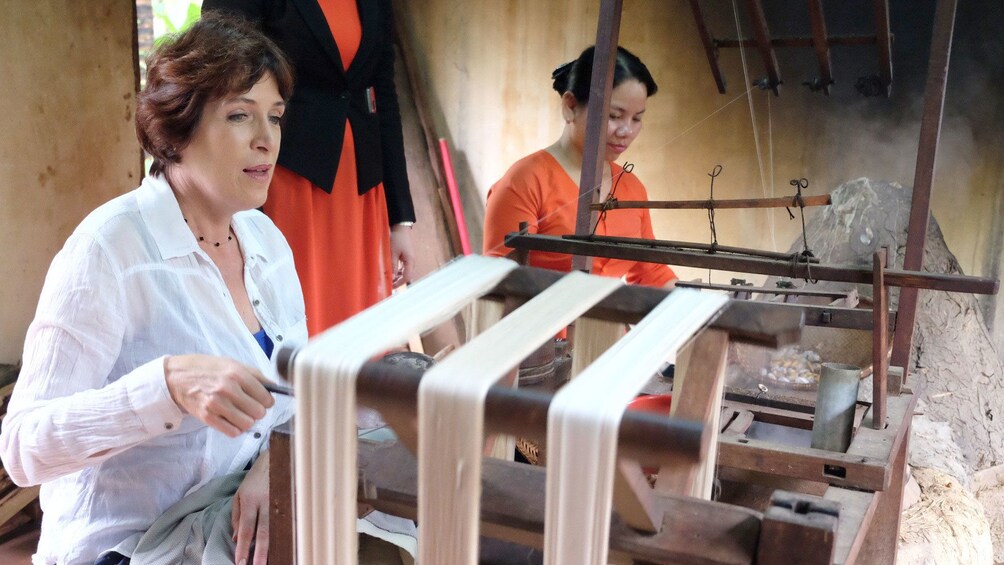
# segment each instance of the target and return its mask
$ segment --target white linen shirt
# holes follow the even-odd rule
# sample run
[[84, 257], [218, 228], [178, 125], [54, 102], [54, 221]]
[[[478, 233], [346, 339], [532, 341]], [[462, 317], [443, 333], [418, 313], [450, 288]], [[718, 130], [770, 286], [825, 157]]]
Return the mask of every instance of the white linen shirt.
[[[270, 429], [291, 417], [294, 404], [288, 397], [276, 396], [276, 404], [248, 432], [232, 439], [182, 412], [169, 396], [164, 373], [164, 355], [200, 353], [231, 358], [277, 378], [268, 358], [241, 319], [218, 269], [187, 227], [173, 191], [163, 177], [147, 177], [140, 187], [99, 207], [79, 225], [54, 260], [47, 275], [34, 320], [28, 329], [20, 374], [0, 433], [0, 457], [13, 482], [23, 486], [41, 483], [42, 533], [33, 564], [89, 564], [110, 548], [130, 555], [140, 534], [173, 503], [216, 476], [243, 469], [266, 446]], [[256, 316], [276, 346], [306, 343], [307, 334], [302, 294], [287, 242], [268, 217], [255, 210], [236, 214], [231, 224], [245, 259], [244, 282]]]

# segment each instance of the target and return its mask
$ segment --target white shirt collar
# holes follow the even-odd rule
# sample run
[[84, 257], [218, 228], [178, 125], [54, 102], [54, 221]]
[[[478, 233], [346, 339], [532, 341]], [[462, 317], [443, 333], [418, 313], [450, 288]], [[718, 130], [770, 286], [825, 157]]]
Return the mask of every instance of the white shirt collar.
[[[136, 192], [136, 196], [139, 210], [153, 237], [163, 258], [168, 259], [188, 255], [200, 251], [198, 242], [186, 223], [174, 192], [163, 175], [152, 175], [145, 178]], [[265, 258], [266, 254], [261, 242], [256, 235], [256, 230], [250, 229], [247, 221], [247, 215], [254, 212], [241, 212], [234, 215], [232, 224], [245, 256], [245, 260]]]

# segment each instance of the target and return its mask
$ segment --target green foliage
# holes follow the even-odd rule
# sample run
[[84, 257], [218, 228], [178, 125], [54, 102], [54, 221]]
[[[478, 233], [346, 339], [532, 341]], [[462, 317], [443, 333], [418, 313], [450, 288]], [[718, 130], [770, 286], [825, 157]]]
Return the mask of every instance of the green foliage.
[[164, 35], [176, 33], [185, 29], [200, 18], [202, 0], [153, 0], [151, 4], [153, 12], [155, 41]]

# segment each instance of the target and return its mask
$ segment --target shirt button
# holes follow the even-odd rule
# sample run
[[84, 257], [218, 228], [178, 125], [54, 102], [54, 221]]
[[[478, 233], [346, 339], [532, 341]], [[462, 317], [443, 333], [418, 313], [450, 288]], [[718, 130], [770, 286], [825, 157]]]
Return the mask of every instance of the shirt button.
[[280, 343], [283, 339], [283, 336], [281, 335], [277, 335], [276, 337], [276, 341], [280, 341]]
[[168, 422], [164, 424], [165, 429], [169, 430], [173, 429], [174, 425], [173, 423]]
[[256, 299], [253, 301], [253, 305], [256, 306], [258, 306], [260, 304], [260, 300]]
[[254, 432], [253, 436], [256, 440], [257, 439], [261, 437], [261, 433], [259, 432]]

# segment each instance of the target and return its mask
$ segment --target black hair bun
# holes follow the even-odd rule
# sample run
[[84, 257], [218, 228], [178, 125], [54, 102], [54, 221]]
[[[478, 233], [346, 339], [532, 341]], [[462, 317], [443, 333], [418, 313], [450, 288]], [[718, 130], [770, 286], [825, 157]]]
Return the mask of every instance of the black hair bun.
[[569, 76], [576, 61], [573, 60], [558, 67], [552, 71], [551, 77], [553, 81], [553, 89], [562, 95], [568, 91]]

